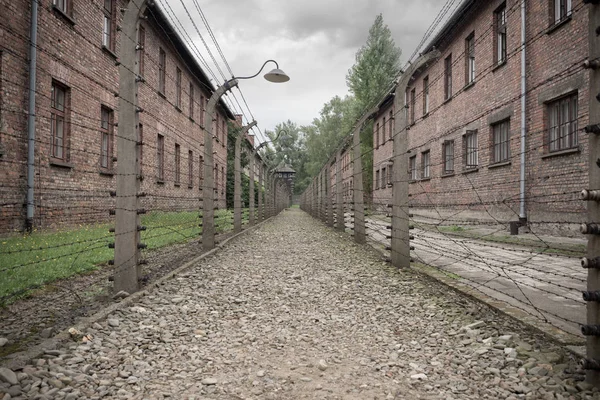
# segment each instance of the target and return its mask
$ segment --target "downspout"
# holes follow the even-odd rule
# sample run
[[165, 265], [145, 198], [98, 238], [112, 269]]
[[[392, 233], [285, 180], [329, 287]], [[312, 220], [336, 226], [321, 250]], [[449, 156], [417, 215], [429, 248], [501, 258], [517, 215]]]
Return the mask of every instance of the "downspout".
[[526, 15], [525, 0], [521, 0], [521, 5], [521, 142], [520, 165], [520, 205], [519, 218], [521, 225], [525, 224], [527, 220], [525, 196], [526, 197], [525, 181], [526, 177], [525, 173], [526, 155], [526, 48], [526, 37], [525, 33], [526, 25]]
[[28, 126], [28, 147], [27, 170], [27, 214], [25, 223], [25, 227], [28, 232], [31, 232], [33, 228], [34, 208], [34, 187], [35, 165], [35, 126], [36, 110], [35, 105], [37, 57], [37, 35], [38, 13], [38, 0], [32, 0], [31, 5], [30, 49], [29, 76], [29, 103]]

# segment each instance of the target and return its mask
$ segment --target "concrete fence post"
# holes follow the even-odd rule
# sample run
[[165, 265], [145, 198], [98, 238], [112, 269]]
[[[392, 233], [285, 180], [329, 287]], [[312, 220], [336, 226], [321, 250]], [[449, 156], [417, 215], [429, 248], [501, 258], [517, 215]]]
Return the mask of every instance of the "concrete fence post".
[[247, 152], [249, 159], [249, 211], [248, 215], [249, 221], [249, 226], [253, 226], [255, 223], [256, 214], [255, 211], [255, 203], [256, 199], [255, 194], [255, 154], [253, 149]]
[[408, 143], [406, 125], [405, 92], [411, 77], [417, 69], [439, 57], [440, 53], [437, 49], [419, 57], [404, 73], [395, 88], [394, 105], [394, 118], [393, 153], [392, 214], [391, 263], [398, 268], [406, 268], [410, 266], [409, 207], [408, 200], [409, 196], [408, 171]]
[[342, 171], [342, 149], [340, 149], [337, 154], [336, 159], [336, 224], [336, 229], [340, 231], [345, 231], [344, 212], [344, 199], [343, 194]]
[[332, 196], [331, 177], [331, 161], [328, 161], [326, 172], [326, 182], [325, 180], [326, 188], [326, 200], [327, 222], [327, 226], [334, 227], [333, 212]]
[[234, 155], [234, 232], [237, 233], [241, 231], [242, 227], [242, 212], [241, 197], [242, 193], [241, 184], [241, 141], [245, 138], [248, 131], [257, 124], [256, 121], [253, 121], [242, 128], [235, 140]]
[[596, 161], [600, 159], [600, 112], [600, 65], [598, 61], [600, 57], [600, 37], [597, 32], [600, 28], [600, 6], [597, 1], [588, 1], [588, 25], [589, 57], [583, 66], [590, 69], [588, 108], [589, 106], [589, 125], [583, 129], [588, 132], [589, 160], [589, 180], [590, 190], [583, 190], [581, 196], [582, 200], [588, 200], [588, 224], [582, 224], [582, 233], [588, 233], [587, 257], [582, 260], [582, 265], [587, 267], [587, 289], [582, 295], [587, 304], [587, 325], [582, 326], [582, 333], [586, 336], [587, 348], [587, 358], [584, 363], [587, 382], [600, 387], [600, 336], [596, 333], [600, 322], [600, 266], [593, 265], [600, 255], [600, 235], [594, 229], [595, 225], [600, 219], [600, 203], [597, 199], [600, 195], [596, 189], [600, 186], [600, 164]]
[[[132, 293], [138, 290], [141, 273], [141, 268], [138, 263], [140, 243], [140, 233], [141, 227], [139, 215], [143, 212], [140, 207], [139, 193], [140, 181], [138, 147], [142, 145], [139, 139], [139, 114], [142, 110], [138, 106], [138, 83], [139, 66], [137, 62], [137, 55], [139, 50], [136, 43], [132, 40], [123, 40], [120, 47], [119, 86], [119, 134], [117, 140], [117, 164], [115, 226], [114, 263], [115, 267], [114, 282], [114, 292], [124, 291]], [[122, 35], [131, 38], [137, 38], [139, 21], [146, 8], [146, 1], [140, 0], [130, 0], [122, 21]]]

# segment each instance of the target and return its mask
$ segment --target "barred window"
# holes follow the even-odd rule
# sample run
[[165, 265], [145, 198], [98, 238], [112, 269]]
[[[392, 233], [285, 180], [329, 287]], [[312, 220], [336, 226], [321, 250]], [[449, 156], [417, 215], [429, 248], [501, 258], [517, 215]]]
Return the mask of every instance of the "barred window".
[[444, 174], [450, 174], [454, 173], [454, 140], [448, 140], [443, 143], [442, 150]]
[[507, 120], [497, 124], [493, 126], [493, 139], [492, 143], [493, 149], [493, 154], [492, 161], [496, 163], [508, 161], [510, 156], [509, 151], [509, 145], [510, 127], [509, 120]]
[[161, 94], [165, 94], [166, 66], [166, 55], [165, 51], [161, 48], [159, 50], [159, 82], [158, 89]]
[[552, 102], [548, 104], [548, 125], [549, 129], [548, 136], [548, 148], [550, 152], [563, 150], [576, 147], [578, 146], [578, 135], [577, 131], [578, 125], [577, 117], [578, 111], [578, 95], [575, 93]]
[[101, 168], [106, 169], [112, 168], [112, 164], [113, 138], [113, 111], [103, 106], [101, 109], [101, 126], [100, 130], [101, 136], [101, 143], [100, 164]]
[[570, 17], [572, 12], [572, 0], [552, 0], [553, 4], [554, 12], [554, 24], [559, 23], [566, 19]]
[[464, 137], [465, 161], [465, 165], [467, 169], [472, 168], [476, 168], [478, 165], [478, 145], [477, 130], [470, 130], [472, 131], [467, 131]]
[[465, 43], [465, 49], [466, 71], [466, 84], [474, 83], [475, 79], [475, 37], [473, 32], [466, 38]]
[[444, 69], [445, 97], [446, 101], [452, 97], [452, 54], [448, 55], [444, 61]]
[[175, 175], [174, 180], [176, 185], [180, 184], [180, 160], [181, 162], [180, 146], [179, 144], [175, 144]]
[[157, 178], [160, 182], [164, 180], [164, 136], [159, 134], [157, 138]]
[[115, 50], [115, 22], [116, 18], [115, 7], [113, 0], [104, 0], [103, 17], [103, 34], [102, 45], [108, 49], [114, 52]]
[[423, 115], [425, 115], [429, 113], [429, 78], [427, 75], [423, 80]]
[[428, 149], [427, 151], [421, 153], [421, 175], [422, 179], [430, 178], [430, 152]]
[[494, 43], [495, 47], [495, 63], [499, 65], [505, 62], [507, 57], [507, 23], [506, 4], [504, 3], [495, 11], [494, 16], [495, 39]]
[[70, 94], [69, 88], [53, 80], [51, 90], [51, 129], [52, 143], [51, 156], [59, 160], [68, 161], [68, 155], [69, 131], [68, 118]]
[[417, 164], [416, 156], [413, 156], [409, 158], [409, 164], [410, 180], [414, 181], [418, 179], [418, 175]]

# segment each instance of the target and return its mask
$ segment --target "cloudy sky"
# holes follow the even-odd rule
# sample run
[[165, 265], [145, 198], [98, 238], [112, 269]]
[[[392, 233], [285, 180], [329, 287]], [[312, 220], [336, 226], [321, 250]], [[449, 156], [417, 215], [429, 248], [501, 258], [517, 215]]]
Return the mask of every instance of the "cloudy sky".
[[[240, 87], [261, 130], [272, 130], [277, 123], [289, 119], [299, 124], [308, 124], [316, 117], [323, 104], [336, 95], [344, 96], [347, 92], [345, 77], [348, 70], [354, 63], [357, 50], [365, 43], [369, 29], [378, 13], [383, 14], [384, 21], [389, 27], [396, 43], [402, 50], [402, 64], [411, 55], [423, 35], [446, 1], [442, 0], [211, 0], [158, 0], [162, 9], [170, 7], [193, 39], [219, 81], [212, 82], [217, 86], [222, 83], [222, 77], [199, 36], [204, 39], [227, 78], [232, 77], [215, 47], [195, 5], [201, 9], [233, 73], [239, 77], [255, 74], [265, 60], [275, 59], [292, 80], [283, 84], [270, 83], [261, 78], [240, 81]], [[238, 91], [234, 90], [247, 118], [252, 119]], [[196, 28], [185, 12], [183, 1], [194, 20]], [[240, 109], [234, 98], [228, 95], [235, 108]], [[273, 68], [273, 64], [268, 64], [263, 73]]]

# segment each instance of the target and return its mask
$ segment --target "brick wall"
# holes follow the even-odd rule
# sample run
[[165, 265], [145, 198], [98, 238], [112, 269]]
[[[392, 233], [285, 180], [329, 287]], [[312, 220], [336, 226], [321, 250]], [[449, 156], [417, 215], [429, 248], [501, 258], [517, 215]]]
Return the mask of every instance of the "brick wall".
[[[411, 205], [415, 214], [435, 218], [451, 216], [448, 222], [472, 219], [510, 221], [519, 218], [520, 130], [521, 121], [520, 82], [521, 53], [520, 48], [520, 1], [508, 0], [506, 4], [507, 24], [507, 61], [499, 65], [495, 60], [494, 14], [502, 1], [478, 2], [466, 12], [460, 22], [434, 45], [442, 52], [439, 59], [414, 75], [406, 94], [409, 107], [407, 111], [409, 124], [408, 137], [410, 156], [416, 156], [418, 177], [410, 183]], [[587, 73], [579, 67], [587, 53], [587, 10], [574, 0], [572, 16], [558, 27], [550, 19], [550, 1], [527, 2], [527, 86], [526, 209], [529, 221], [553, 229], [561, 226], [560, 221], [575, 223], [581, 221], [585, 214], [585, 203], [576, 201], [578, 191], [587, 185], [587, 138], [580, 130], [578, 144], [560, 152], [549, 152], [549, 108], [554, 100], [575, 92], [578, 102], [578, 123], [580, 128], [587, 124]], [[509, 150], [507, 159], [498, 163], [494, 158], [493, 131], [499, 122], [509, 122]], [[473, 33], [475, 42], [475, 81], [469, 84], [467, 79], [465, 53], [467, 37]], [[466, 164], [466, 135], [477, 131], [478, 147], [477, 167], [469, 168]], [[374, 177], [392, 153], [391, 143], [385, 142], [374, 149]], [[445, 98], [445, 61], [450, 55], [452, 59], [452, 97]], [[442, 149], [450, 140], [454, 143], [453, 171], [447, 171]], [[425, 151], [430, 153], [430, 178], [424, 178], [421, 165]], [[423, 95], [424, 77], [429, 80], [429, 113], [425, 112]], [[374, 198], [390, 198], [389, 189], [374, 190]], [[378, 114], [374, 130], [387, 114], [387, 107]], [[415, 94], [414, 105], [411, 100], [413, 89]]]
[[[41, 0], [39, 4], [36, 110], [35, 197], [35, 227], [46, 228], [109, 220], [108, 209], [115, 206], [108, 193], [115, 188], [116, 162], [108, 168], [100, 168], [101, 138], [101, 106], [113, 110], [114, 123], [118, 125], [118, 69], [116, 62], [121, 40], [137, 40], [120, 36], [116, 30], [114, 53], [102, 48], [103, 2], [99, 0], [72, 0], [72, 14], [66, 15], [53, 8], [51, 0]], [[203, 152], [204, 133], [201, 101], [205, 101], [211, 92], [207, 79], [197, 74], [197, 69], [165, 33], [166, 29], [159, 11], [151, 7], [143, 24], [145, 35], [143, 81], [139, 85], [140, 122], [143, 128], [142, 191], [149, 193], [144, 205], [149, 209], [196, 210], [200, 207], [200, 157]], [[10, 11], [12, 17], [0, 23], [0, 46], [2, 65], [2, 91], [0, 140], [2, 151], [0, 158], [0, 193], [4, 204], [0, 209], [0, 232], [22, 230], [25, 217], [27, 112], [28, 50], [30, 12], [28, 3], [0, 0], [0, 8]], [[51, 92], [53, 83], [64, 85], [68, 94], [68, 109], [66, 116], [68, 131], [68, 152], [65, 160], [53, 159], [51, 149]], [[214, 122], [214, 158], [219, 174], [216, 206], [225, 208], [226, 144], [226, 111], [220, 106]], [[164, 135], [164, 179], [157, 180], [157, 135]], [[159, 47], [166, 52], [165, 92], [161, 94], [158, 90]], [[180, 148], [180, 183], [175, 182], [175, 144]], [[177, 106], [177, 70], [181, 70], [181, 101]], [[193, 159], [193, 175], [189, 186], [188, 155], [191, 150]], [[121, 22], [122, 13], [117, 11], [127, 3], [122, 0], [115, 5], [118, 26]], [[190, 82], [194, 88], [193, 112], [190, 108]], [[116, 138], [112, 139], [113, 155], [117, 156]], [[114, 126], [114, 135], [118, 135], [118, 127]]]

